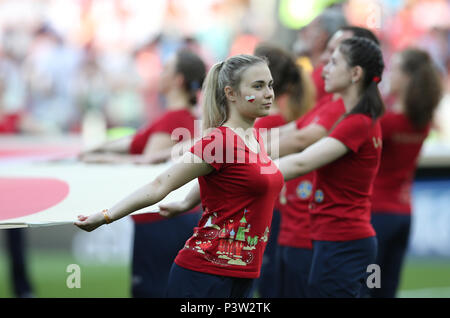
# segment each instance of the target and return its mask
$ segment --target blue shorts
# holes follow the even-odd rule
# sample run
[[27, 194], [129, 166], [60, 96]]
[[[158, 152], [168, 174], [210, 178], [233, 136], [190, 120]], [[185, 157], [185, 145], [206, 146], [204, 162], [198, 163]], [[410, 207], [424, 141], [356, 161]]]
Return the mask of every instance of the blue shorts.
[[266, 246], [263, 258], [260, 277], [255, 281], [255, 288], [258, 295], [262, 298], [269, 298], [276, 297], [276, 289], [275, 289], [277, 277], [278, 276], [276, 268], [276, 256], [278, 245], [278, 237], [280, 225], [281, 218], [281, 214], [278, 210], [274, 210], [272, 219], [270, 232], [269, 239]]
[[278, 246], [276, 264], [276, 271], [277, 275], [276, 284], [276, 292], [275, 297], [282, 298], [307, 298], [307, 293], [308, 279], [311, 266], [312, 256], [312, 249], [288, 247], [289, 246]]
[[166, 297], [171, 298], [251, 298], [252, 294], [254, 279], [229, 277], [204, 273], [190, 270], [173, 263], [170, 273]]
[[139, 298], [161, 298], [165, 296], [170, 269], [175, 258], [178, 253], [183, 247], [185, 243], [193, 233], [193, 228], [198, 224], [200, 213], [188, 213], [176, 217], [155, 222], [139, 223], [134, 223], [134, 237], [132, 267], [132, 297]]
[[411, 221], [411, 215], [401, 215], [390, 213], [374, 213], [372, 216], [372, 224], [377, 234], [378, 246], [377, 263], [381, 269], [381, 284], [380, 288], [374, 288], [370, 290], [370, 296], [378, 298], [394, 298], [399, 284], [401, 271], [409, 240]]
[[308, 296], [314, 298], [357, 298], [361, 297], [363, 288], [366, 284], [366, 280], [368, 276], [367, 270], [369, 265], [375, 263], [377, 250], [377, 241], [375, 236], [357, 240], [337, 242], [333, 241], [313, 241], [313, 255], [310, 274], [308, 284]]

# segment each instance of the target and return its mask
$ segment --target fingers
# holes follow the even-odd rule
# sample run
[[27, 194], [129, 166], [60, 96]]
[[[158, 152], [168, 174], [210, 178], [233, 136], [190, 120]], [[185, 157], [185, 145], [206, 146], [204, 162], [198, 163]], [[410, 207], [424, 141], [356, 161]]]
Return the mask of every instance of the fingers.
[[78, 215], [78, 219], [79, 221], [74, 222], [74, 226], [75, 225], [81, 229], [89, 232], [93, 230], [92, 227], [92, 225], [86, 223], [88, 216], [80, 215]]
[[78, 214], [78, 218], [80, 221], [84, 221], [89, 218], [87, 216], [79, 215]]

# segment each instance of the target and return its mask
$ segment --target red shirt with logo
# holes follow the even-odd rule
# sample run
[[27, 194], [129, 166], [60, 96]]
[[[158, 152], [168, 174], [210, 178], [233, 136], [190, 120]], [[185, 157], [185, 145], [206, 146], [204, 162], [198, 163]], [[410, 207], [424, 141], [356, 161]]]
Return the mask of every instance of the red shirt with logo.
[[[178, 128], [185, 128], [187, 133], [191, 135], [182, 135], [178, 136], [178, 142], [189, 139], [194, 137], [194, 126], [195, 118], [189, 110], [184, 109], [182, 110], [168, 111], [158, 119], [139, 130], [135, 135], [132, 140], [129, 151], [130, 154], [142, 154], [148, 141], [154, 133], [166, 133], [170, 135]], [[165, 217], [161, 216], [157, 213], [146, 213], [144, 214], [132, 215], [133, 220], [137, 223], [153, 222], [165, 219]]]
[[175, 263], [180, 266], [192, 270], [216, 275], [246, 278], [259, 278], [263, 255], [269, 236], [273, 209], [275, 201], [283, 185], [283, 176], [276, 166], [267, 155], [259, 134], [254, 131], [260, 146], [259, 155], [249, 149], [242, 140], [231, 128], [221, 127], [215, 129], [192, 147], [191, 152], [212, 166], [215, 170], [207, 175], [198, 178], [202, 204], [204, 211], [198, 225], [194, 230], [194, 234], [187, 242], [176, 258]]
[[383, 212], [405, 214], [411, 214], [411, 191], [413, 180], [417, 165], [417, 161], [424, 141], [428, 135], [431, 126], [429, 125], [422, 129], [416, 129], [405, 115], [400, 113], [388, 112], [380, 120], [383, 136], [383, 148], [380, 166], [374, 185], [372, 204], [372, 213]]
[[315, 193], [310, 206], [311, 236], [313, 240], [336, 241], [346, 241], [366, 238], [376, 235], [370, 221], [371, 207], [371, 198], [373, 186], [380, 162], [382, 145], [382, 137], [380, 124], [378, 120], [374, 122], [369, 116], [362, 114], [350, 114], [337, 124], [329, 136], [338, 140], [349, 148], [349, 152], [338, 159], [322, 167], [316, 171]]
[[[282, 200], [283, 204], [280, 206], [281, 216], [281, 222], [278, 240], [279, 245], [300, 248], [312, 249], [310, 226], [309, 203], [314, 193], [314, 185], [315, 171], [312, 172], [289, 181], [285, 183], [285, 191]], [[298, 129], [301, 129], [313, 123], [322, 126], [328, 131], [332, 128], [335, 123], [345, 112], [345, 107], [341, 99], [333, 101], [330, 96], [326, 96], [311, 110], [304, 116], [296, 122]]]

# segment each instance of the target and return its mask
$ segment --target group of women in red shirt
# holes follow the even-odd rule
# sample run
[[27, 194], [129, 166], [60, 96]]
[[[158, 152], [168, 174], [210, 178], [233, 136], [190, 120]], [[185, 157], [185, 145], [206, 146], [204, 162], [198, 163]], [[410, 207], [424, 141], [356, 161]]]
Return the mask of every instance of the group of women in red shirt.
[[[183, 201], [160, 205], [161, 215], [172, 218], [201, 204], [203, 212], [191, 235], [180, 249], [170, 269], [165, 297], [253, 297], [254, 280], [260, 276], [264, 253], [270, 236], [274, 205], [281, 209], [281, 218], [273, 297], [364, 297], [369, 291], [374, 296], [387, 297], [388, 292], [378, 294], [366, 288], [367, 267], [379, 261], [382, 271], [389, 266], [392, 242], [383, 233], [398, 233], [396, 227], [403, 229], [403, 241], [395, 252], [397, 256], [390, 280], [397, 281], [388, 291], [395, 290], [401, 265], [405, 253], [410, 219], [410, 188], [419, 150], [429, 130], [432, 114], [440, 98], [440, 83], [429, 56], [423, 51], [412, 49], [398, 54], [392, 71], [397, 87], [391, 91], [397, 96], [395, 107], [384, 115], [385, 107], [378, 88], [385, 67], [378, 41], [347, 27], [329, 41], [335, 45], [323, 71], [326, 94], [310, 112], [297, 119], [280, 117], [277, 125], [257, 123], [256, 127], [269, 128], [283, 124], [279, 145], [294, 140], [304, 140], [298, 151], [281, 151], [282, 156], [277, 163], [272, 160], [276, 152], [272, 144], [254, 125], [258, 118], [268, 116], [275, 103], [273, 66], [267, 54], [233, 56], [211, 67], [203, 84], [202, 114], [203, 134], [177, 162], [147, 185], [137, 190], [106, 210], [79, 218], [75, 224], [83, 230], [90, 231], [160, 201], [169, 193], [196, 178], [198, 182]], [[158, 244], [164, 245], [167, 234], [159, 239]], [[414, 89], [422, 85], [426, 88], [424, 92]], [[185, 83], [187, 78], [180, 76], [179, 83]], [[301, 81], [301, 74], [292, 76]]]

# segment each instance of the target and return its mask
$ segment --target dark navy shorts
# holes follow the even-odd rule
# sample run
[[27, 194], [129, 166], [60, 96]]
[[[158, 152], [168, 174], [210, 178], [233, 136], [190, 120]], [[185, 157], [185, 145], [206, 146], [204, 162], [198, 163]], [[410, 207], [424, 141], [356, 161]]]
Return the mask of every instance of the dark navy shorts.
[[377, 241], [375, 236], [357, 240], [337, 242], [333, 241], [313, 241], [313, 255], [310, 274], [308, 284], [308, 289], [309, 297], [318, 298], [358, 298], [362, 296], [363, 286], [365, 286], [368, 275], [367, 271], [370, 264], [375, 264], [377, 249]]
[[275, 297], [282, 298], [306, 298], [307, 296], [308, 279], [310, 271], [312, 258], [312, 249], [288, 247], [289, 246], [278, 246], [276, 264], [277, 279], [276, 280], [276, 292]]
[[170, 273], [166, 297], [171, 298], [251, 298], [252, 294], [254, 279], [240, 278], [222, 276], [209, 274], [190, 270], [173, 263]]
[[276, 256], [278, 245], [278, 238], [281, 218], [281, 214], [278, 210], [274, 210], [272, 219], [270, 232], [269, 239], [267, 243], [263, 257], [263, 260], [261, 270], [261, 274], [259, 278], [255, 280], [255, 291], [258, 296], [262, 298], [269, 298], [276, 297], [276, 288], [275, 290], [276, 281], [278, 278], [278, 274], [276, 268]]
[[391, 298], [395, 297], [399, 283], [402, 268], [409, 241], [410, 228], [411, 224], [411, 215], [402, 215], [390, 213], [372, 213], [372, 224], [377, 234], [378, 246], [378, 251], [376, 263], [380, 266], [381, 272], [381, 284], [380, 288], [374, 288], [370, 290], [370, 296], [378, 298]]
[[175, 258], [193, 232], [194, 227], [197, 226], [200, 217], [200, 213], [188, 213], [176, 217], [155, 222], [139, 223], [134, 223], [134, 237], [132, 267], [132, 296], [136, 298], [161, 298], [165, 296], [170, 269]]

